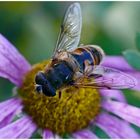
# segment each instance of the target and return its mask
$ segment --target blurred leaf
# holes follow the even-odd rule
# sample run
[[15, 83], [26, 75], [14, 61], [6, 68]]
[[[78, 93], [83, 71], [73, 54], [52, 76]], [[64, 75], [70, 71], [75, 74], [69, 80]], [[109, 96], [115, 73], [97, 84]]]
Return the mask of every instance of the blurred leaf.
[[98, 137], [102, 139], [103, 138], [104, 139], [108, 139], [109, 137], [102, 129], [96, 126], [97, 127], [93, 126], [91, 128], [91, 132], [92, 130], [94, 134], [95, 133]]
[[42, 139], [42, 136], [36, 131], [35, 131], [32, 136], [31, 139]]
[[9, 79], [5, 79], [0, 77], [0, 102], [4, 100], [6, 100], [12, 97], [12, 89], [14, 88], [14, 84], [12, 84], [12, 83], [7, 80]]
[[135, 42], [136, 40], [136, 46], [140, 52], [140, 33], [139, 31], [136, 35]]
[[139, 127], [132, 124], [130, 125], [136, 130], [139, 135], [140, 133], [140, 128]]
[[124, 91], [123, 89], [123, 92], [125, 96], [125, 97], [127, 100], [128, 104], [135, 106], [140, 107], [140, 95], [138, 91], [134, 91], [129, 89], [125, 89]]
[[128, 63], [134, 68], [138, 70], [140, 70], [140, 53], [138, 51], [132, 50], [127, 50], [123, 52], [123, 54]]
[[63, 139], [69, 139], [70, 137], [71, 136], [67, 133], [64, 133], [62, 136]]

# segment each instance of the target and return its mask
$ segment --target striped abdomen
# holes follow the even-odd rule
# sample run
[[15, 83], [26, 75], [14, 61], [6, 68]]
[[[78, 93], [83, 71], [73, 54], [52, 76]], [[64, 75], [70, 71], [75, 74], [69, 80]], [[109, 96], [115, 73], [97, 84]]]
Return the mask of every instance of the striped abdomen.
[[87, 65], [99, 65], [102, 60], [104, 54], [102, 50], [98, 47], [96, 46], [91, 45], [89, 46], [85, 46], [77, 48], [76, 50], [71, 53], [72, 57], [74, 58], [78, 65], [80, 69], [80, 71], [84, 72], [85, 69]]

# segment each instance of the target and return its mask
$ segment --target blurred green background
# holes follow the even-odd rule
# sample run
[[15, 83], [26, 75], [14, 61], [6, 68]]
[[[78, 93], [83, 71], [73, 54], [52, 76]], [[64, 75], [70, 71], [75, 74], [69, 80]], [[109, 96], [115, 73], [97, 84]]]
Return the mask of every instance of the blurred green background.
[[[67, 8], [72, 2], [0, 2], [0, 31], [7, 39], [11, 41], [26, 58], [32, 65], [42, 60], [50, 58], [58, 36], [59, 29], [64, 13]], [[96, 44], [102, 47], [107, 55], [121, 55], [123, 51], [128, 49], [132, 49], [136, 50], [136, 45], [135, 41], [136, 33], [140, 31], [140, 15], [139, 17], [140, 10], [140, 2], [80, 2], [82, 10], [83, 24], [81, 38], [81, 44]], [[12, 90], [14, 86], [7, 80], [0, 78], [0, 101], [10, 98], [12, 95]], [[140, 93], [128, 90], [125, 90], [125, 95], [127, 98], [129, 103], [140, 107]], [[139, 132], [140, 132], [140, 129], [136, 128]]]

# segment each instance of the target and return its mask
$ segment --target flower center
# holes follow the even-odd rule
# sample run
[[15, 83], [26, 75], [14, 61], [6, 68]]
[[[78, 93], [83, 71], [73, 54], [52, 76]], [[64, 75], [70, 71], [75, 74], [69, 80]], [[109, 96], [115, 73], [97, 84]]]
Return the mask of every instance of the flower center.
[[47, 128], [58, 134], [69, 133], [79, 130], [88, 126], [89, 122], [95, 118], [99, 112], [100, 108], [100, 96], [97, 90], [90, 88], [82, 88], [70, 87], [70, 86], [65, 89], [61, 90], [61, 98], [59, 98], [58, 90], [56, 96], [52, 97], [45, 96], [44, 94], [40, 94], [36, 92], [35, 87], [35, 82], [34, 80], [36, 75], [38, 71], [42, 71], [49, 62], [50, 61], [44, 61], [44, 62], [34, 65], [31, 71], [26, 74], [22, 87], [19, 90], [19, 94], [23, 101], [24, 111], [25, 112], [32, 117], [33, 121], [41, 128]]

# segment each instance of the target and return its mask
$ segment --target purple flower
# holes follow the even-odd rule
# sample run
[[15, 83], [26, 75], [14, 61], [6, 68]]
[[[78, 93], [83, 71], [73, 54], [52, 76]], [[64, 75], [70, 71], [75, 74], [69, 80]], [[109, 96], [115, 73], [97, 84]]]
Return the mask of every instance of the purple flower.
[[[88, 127], [70, 134], [70, 137], [75, 138], [100, 138], [90, 129], [90, 126], [98, 127], [104, 131], [110, 138], [140, 138], [140, 135], [131, 127], [131, 123], [139, 127], [140, 127], [140, 109], [137, 107], [128, 104], [124, 96], [123, 95], [122, 91], [118, 90], [100, 90], [100, 94], [102, 99], [101, 104], [101, 110], [94, 120], [91, 121]], [[0, 103], [0, 138], [30, 138], [35, 131], [39, 128], [36, 123], [34, 123], [29, 115], [23, 113], [22, 108], [23, 110], [22, 98], [18, 98], [17, 96], [5, 101]], [[25, 58], [21, 55], [11, 43], [0, 34], [0, 76], [9, 80], [14, 83], [16, 87], [20, 88], [22, 86], [25, 75], [27, 73], [32, 69], [31, 65], [27, 62]], [[107, 56], [104, 61], [102, 65], [118, 69], [131, 75], [139, 79], [140, 77], [140, 73], [129, 66], [125, 60], [120, 56], [111, 56], [113, 57]], [[41, 131], [42, 138], [61, 138], [56, 134], [49, 129], [45, 129]], [[138, 80], [138, 83], [134, 90], [140, 90], [140, 83]], [[16, 120], [15, 118], [16, 115]]]

